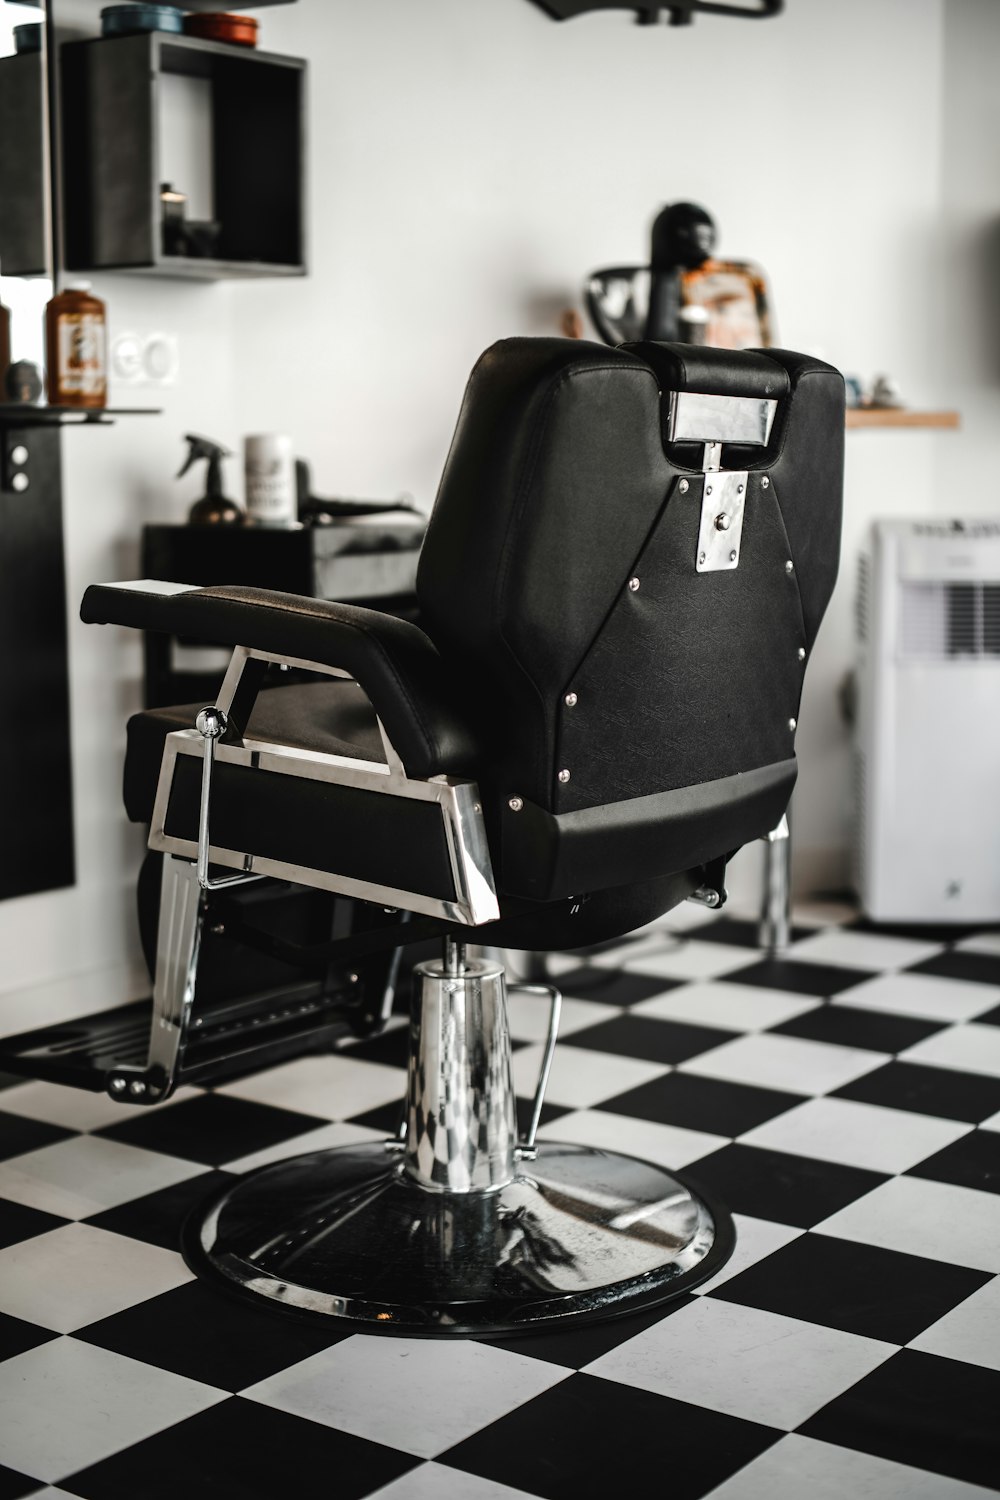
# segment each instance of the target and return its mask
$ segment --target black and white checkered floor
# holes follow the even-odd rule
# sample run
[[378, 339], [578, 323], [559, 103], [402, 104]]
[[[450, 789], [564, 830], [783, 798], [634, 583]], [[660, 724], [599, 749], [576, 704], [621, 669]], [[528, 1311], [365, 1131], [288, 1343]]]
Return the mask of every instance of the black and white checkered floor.
[[[663, 927], [601, 954], [553, 961], [568, 999], [543, 1128], [552, 1137], [610, 1146], [686, 1170], [732, 1206], [740, 1239], [725, 1271], [671, 1308], [576, 1331], [489, 1343], [383, 1339], [305, 1323], [233, 1302], [193, 1279], [175, 1248], [180, 1217], [225, 1176], [303, 1150], [380, 1136], [397, 1123], [404, 1033], [395, 1029], [333, 1057], [304, 1059], [208, 1093], [189, 1090], [161, 1110], [126, 1109], [101, 1097], [30, 1082], [0, 1092], [0, 1497], [72, 1495], [101, 1500], [268, 1500], [295, 1495], [390, 1500], [576, 1500], [627, 1493], [722, 1500], [967, 1500], [1000, 1492], [1000, 935], [878, 934], [836, 912], [805, 914], [787, 959], [761, 962], [749, 925], [686, 907]], [[546, 1015], [537, 1000], [512, 1004], [517, 1088], [532, 1090]]]

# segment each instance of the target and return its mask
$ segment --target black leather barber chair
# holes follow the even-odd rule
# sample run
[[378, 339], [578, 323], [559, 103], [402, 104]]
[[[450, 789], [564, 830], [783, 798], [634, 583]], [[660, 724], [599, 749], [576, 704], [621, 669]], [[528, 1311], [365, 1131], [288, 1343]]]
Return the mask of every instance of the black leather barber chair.
[[[88, 589], [82, 617], [235, 646], [218, 701], [207, 710], [142, 713], [130, 722], [125, 794], [131, 818], [150, 823], [149, 848], [163, 858], [152, 1031], [142, 1062], [107, 1069], [112, 1096], [155, 1103], [188, 1076], [210, 1081], [240, 1027], [199, 964], [229, 922], [264, 956], [282, 945], [251, 933], [253, 881], [337, 893], [371, 916], [311, 948], [326, 964], [353, 964], [416, 937], [440, 940], [443, 957], [416, 966], [405, 1121], [394, 1140], [299, 1156], [239, 1179], [188, 1224], [186, 1252], [193, 1267], [271, 1303], [407, 1333], [503, 1332], [633, 1311], [677, 1295], [715, 1271], [733, 1245], [728, 1213], [658, 1166], [615, 1153], [535, 1140], [549, 1046], [530, 1130], [518, 1139], [502, 966], [466, 950], [574, 948], [627, 934], [688, 897], [721, 905], [727, 857], [780, 826], [795, 778], [795, 733], [805, 665], [837, 574], [843, 461], [843, 380], [830, 366], [796, 354], [722, 351], [648, 342], [610, 349], [574, 341], [518, 338], [492, 347], [473, 370], [421, 557], [418, 588], [423, 628], [359, 608], [251, 589], [122, 584]], [[273, 1037], [331, 1036], [320, 1009], [262, 1021]], [[324, 680], [258, 692], [272, 664], [322, 674]], [[371, 994], [356, 1009], [377, 1023]]]

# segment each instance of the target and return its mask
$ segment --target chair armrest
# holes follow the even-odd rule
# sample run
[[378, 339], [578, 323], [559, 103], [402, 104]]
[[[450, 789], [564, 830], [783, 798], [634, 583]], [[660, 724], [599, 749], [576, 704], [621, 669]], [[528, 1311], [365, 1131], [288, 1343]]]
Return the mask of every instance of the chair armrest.
[[408, 774], [417, 777], [446, 774], [474, 776], [478, 755], [475, 739], [455, 705], [455, 692], [440, 656], [428, 637], [414, 624], [357, 606], [246, 587], [188, 588], [170, 584], [142, 582], [88, 587], [80, 609], [85, 623], [112, 624], [194, 638], [207, 643], [244, 647], [344, 671], [354, 678], [368, 696]]

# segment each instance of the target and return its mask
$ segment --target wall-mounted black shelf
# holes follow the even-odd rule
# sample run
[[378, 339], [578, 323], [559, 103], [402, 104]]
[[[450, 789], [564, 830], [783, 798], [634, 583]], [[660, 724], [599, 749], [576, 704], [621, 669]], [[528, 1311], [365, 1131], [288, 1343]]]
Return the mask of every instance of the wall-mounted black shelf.
[[[305, 94], [307, 65], [303, 60], [234, 45], [159, 32], [65, 44], [61, 51], [63, 166], [66, 266], [71, 271], [129, 270], [162, 276], [205, 279], [305, 275]], [[205, 259], [164, 254], [159, 191], [164, 179], [158, 84], [164, 73], [204, 79], [210, 85], [215, 219], [220, 225], [217, 255]]]
[[115, 419], [125, 416], [150, 416], [162, 414], [161, 409], [109, 407], [88, 409], [75, 407], [0, 402], [0, 426], [21, 428], [47, 426], [76, 425], [111, 425]]

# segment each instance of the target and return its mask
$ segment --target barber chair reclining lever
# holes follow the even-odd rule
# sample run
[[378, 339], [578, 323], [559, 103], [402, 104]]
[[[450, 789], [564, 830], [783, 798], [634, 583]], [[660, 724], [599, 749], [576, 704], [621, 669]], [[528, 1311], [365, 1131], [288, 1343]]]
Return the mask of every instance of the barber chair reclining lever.
[[[500, 1333], [633, 1311], [679, 1294], [718, 1269], [734, 1242], [730, 1216], [676, 1174], [619, 1153], [534, 1139], [559, 1008], [556, 995], [529, 1137], [518, 1140], [503, 967], [465, 950], [572, 948], [628, 934], [687, 897], [721, 904], [727, 856], [780, 828], [795, 777], [794, 739], [804, 665], [837, 576], [843, 455], [843, 380], [829, 365], [782, 351], [736, 353], [646, 342], [613, 349], [566, 340], [514, 339], [489, 349], [472, 373], [419, 564], [421, 628], [362, 609], [257, 590], [125, 584], [89, 588], [82, 617], [236, 646], [215, 705], [138, 714], [130, 723], [125, 792], [130, 817], [150, 823], [149, 848], [163, 862], [152, 1030], [145, 1068], [108, 1070], [114, 1096], [167, 1098], [213, 1015], [204, 965], [216, 908], [258, 877], [352, 898], [356, 910], [379, 915], [341, 940], [353, 957], [437, 932], [444, 952], [414, 971], [405, 1122], [394, 1140], [309, 1154], [248, 1174], [191, 1217], [184, 1248], [195, 1270], [271, 1303], [408, 1333]], [[322, 673], [322, 681], [257, 693], [272, 662]]]

